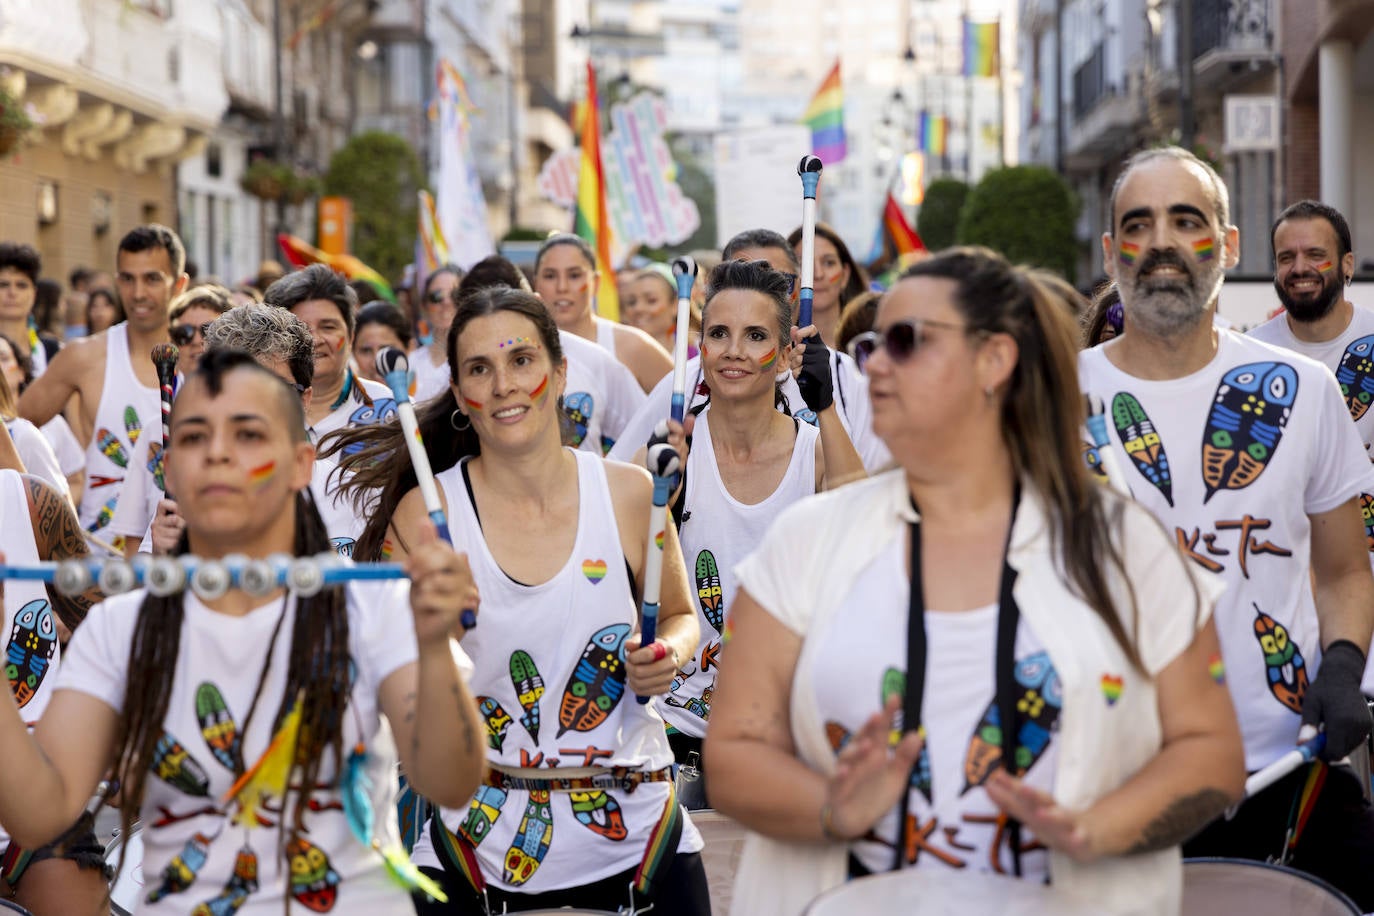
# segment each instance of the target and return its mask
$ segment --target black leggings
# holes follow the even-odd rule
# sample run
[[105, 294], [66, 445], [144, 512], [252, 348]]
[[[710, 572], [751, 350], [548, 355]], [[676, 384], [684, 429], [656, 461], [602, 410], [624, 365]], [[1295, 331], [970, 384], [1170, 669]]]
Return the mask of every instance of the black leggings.
[[[511, 912], [569, 907], [615, 913], [630, 902], [630, 889], [637, 869], [633, 868], [619, 874], [582, 886], [535, 894], [523, 894], [488, 888], [487, 899], [491, 913], [500, 913], [503, 908]], [[638, 910], [653, 903], [653, 916], [711, 916], [711, 907], [704, 865], [699, 853], [678, 853], [656, 883], [653, 893], [647, 897], [635, 894], [635, 905]], [[452, 875], [444, 869], [421, 867], [421, 871], [440, 884], [449, 898], [448, 904], [435, 903], [418, 893], [415, 898], [416, 913], [420, 916], [486, 916], [480, 897], [461, 875]]]

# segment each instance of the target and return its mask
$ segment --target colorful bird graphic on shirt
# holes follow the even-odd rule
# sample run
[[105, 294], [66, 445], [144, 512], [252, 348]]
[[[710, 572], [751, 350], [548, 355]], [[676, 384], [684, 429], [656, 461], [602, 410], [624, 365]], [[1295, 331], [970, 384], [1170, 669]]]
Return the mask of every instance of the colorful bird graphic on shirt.
[[592, 635], [565, 688], [560, 705], [558, 738], [570, 730], [581, 732], [591, 731], [605, 721], [625, 693], [624, 644], [632, 628], [627, 624], [614, 624], [602, 628]]
[[1204, 504], [1219, 490], [1239, 490], [1254, 482], [1267, 466], [1280, 442], [1298, 391], [1298, 374], [1289, 364], [1274, 362], [1261, 362], [1239, 366], [1227, 372], [1218, 386], [1207, 420], [1202, 443], [1202, 474], [1206, 489]]
[[1261, 611], [1257, 604], [1253, 604], [1257, 614], [1253, 628], [1263, 654], [1270, 691], [1279, 702], [1295, 713], [1301, 713], [1303, 700], [1308, 683], [1304, 659], [1298, 646], [1292, 641], [1286, 628]]
[[546, 857], [552, 840], [553, 826], [549, 790], [531, 790], [524, 815], [507, 852], [504, 865], [504, 879], [507, 884], [518, 887], [528, 882]]
[[1368, 335], [1355, 340], [1345, 349], [1335, 373], [1352, 419], [1359, 421], [1374, 402], [1374, 335]]
[[491, 748], [500, 752], [504, 742], [506, 734], [512, 722], [512, 718], [499, 702], [493, 698], [485, 696], [478, 696], [479, 712], [485, 721], [488, 743]]
[[[1015, 680], [1022, 693], [1016, 700], [1017, 717], [1014, 774], [1020, 776], [1027, 772], [1048, 748], [1054, 726], [1062, 709], [1063, 695], [1061, 682], [1046, 652], [1038, 652], [1017, 662], [1014, 671]], [[964, 762], [965, 784], [961, 794], [983, 783], [1001, 762], [1004, 737], [997, 701], [995, 697], [989, 704], [970, 739]]]
[[540, 714], [539, 703], [545, 691], [544, 681], [532, 657], [523, 650], [516, 650], [510, 657], [509, 666], [511, 680], [521, 707], [524, 711], [519, 720], [534, 740], [537, 744], [540, 724]]
[[1172, 480], [1169, 462], [1162, 440], [1150, 418], [1137, 398], [1128, 392], [1120, 392], [1113, 397], [1111, 408], [1112, 419], [1127, 455], [1141, 475], [1163, 495], [1166, 501], [1172, 506]]
[[5, 674], [17, 706], [21, 709], [33, 699], [50, 669], [57, 650], [58, 638], [55, 618], [46, 599], [38, 599], [24, 604], [15, 616], [5, 655]]
[[203, 682], [198, 686], [195, 696], [196, 713], [205, 741], [215, 759], [224, 767], [237, 774], [243, 771], [241, 741], [234, 718], [217, 686], [209, 682]]
[[723, 632], [724, 622], [724, 604], [719, 570], [715, 557], [710, 550], [704, 549], [698, 553], [695, 565], [695, 576], [700, 607], [708, 622], [719, 634]]

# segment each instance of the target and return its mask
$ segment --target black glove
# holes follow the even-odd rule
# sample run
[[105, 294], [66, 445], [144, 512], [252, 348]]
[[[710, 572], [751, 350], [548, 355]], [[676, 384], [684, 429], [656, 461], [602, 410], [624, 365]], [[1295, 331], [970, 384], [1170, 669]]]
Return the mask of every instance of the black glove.
[[1338, 640], [1325, 649], [1317, 676], [1308, 686], [1303, 699], [1302, 720], [1303, 725], [1324, 726], [1326, 745], [1320, 757], [1329, 762], [1343, 758], [1360, 745], [1371, 732], [1371, 718], [1367, 704], [1361, 692], [1361, 681], [1366, 661], [1364, 652], [1350, 640]]
[[802, 356], [802, 364], [797, 382], [801, 394], [808, 407], [818, 415], [833, 404], [833, 383], [830, 358], [830, 352], [819, 336], [815, 335], [804, 342], [806, 346]]

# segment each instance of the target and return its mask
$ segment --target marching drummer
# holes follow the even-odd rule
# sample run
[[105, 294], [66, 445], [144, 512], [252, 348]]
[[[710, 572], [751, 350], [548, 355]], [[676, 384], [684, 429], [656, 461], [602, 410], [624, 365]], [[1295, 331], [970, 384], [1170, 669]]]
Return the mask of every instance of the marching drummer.
[[[652, 487], [645, 470], [562, 445], [560, 402], [567, 374], [558, 329], [542, 301], [524, 290], [491, 286], [462, 297], [447, 340], [452, 389], [417, 408], [419, 426], [458, 550], [466, 550], [489, 611], [462, 640], [476, 667], [472, 680], [485, 724], [489, 769], [475, 798], [466, 807], [446, 803], [413, 851], [417, 864], [442, 881], [455, 905], [422, 904], [422, 913], [501, 912], [568, 906], [613, 911], [632, 902], [640, 909], [651, 903], [657, 916], [698, 916], [709, 912], [701, 837], [676, 800], [667, 737], [654, 705], [635, 701], [667, 692], [674, 673], [697, 645], [698, 630], [674, 529], [666, 529], [657, 640], [640, 646], [635, 599], [643, 587]], [[385, 530], [395, 558], [413, 551], [428, 516], [397, 424], [344, 433], [342, 441], [364, 447], [343, 459], [353, 487], [381, 487], [380, 507], [369, 525]], [[379, 533], [370, 529], [359, 541], [372, 544]]]
[[[96, 605], [76, 633], [47, 709], [30, 738], [12, 697], [0, 701], [0, 818], [18, 842], [37, 847], [70, 826], [109, 765], [121, 777], [122, 834], [141, 819], [146, 882], [138, 913], [228, 912], [276, 915], [293, 902], [336, 913], [371, 914], [406, 908], [415, 873], [397, 864], [405, 885], [391, 877], [382, 855], [394, 833], [394, 782], [385, 775], [398, 753], [417, 788], [450, 805], [470, 798], [481, 765], [480, 724], [450, 643], [463, 608], [477, 608], [478, 594], [465, 562], [430, 531], [416, 534], [406, 568], [412, 581], [328, 587], [307, 598], [279, 588], [264, 598], [236, 590], [205, 599], [186, 592], [158, 598], [140, 589]], [[301, 400], [290, 386], [240, 351], [208, 351], [175, 400], [166, 472], [186, 525], [176, 553], [205, 558], [315, 555], [331, 549], [322, 521], [307, 494], [315, 450], [307, 441]], [[409, 605], [414, 625], [396, 625], [396, 610]], [[386, 715], [396, 743], [382, 738], [380, 715]]]
[[985, 249], [953, 249], [910, 268], [880, 303], [875, 331], [855, 339], [854, 353], [869, 375], [874, 425], [900, 467], [788, 508], [737, 574], [740, 583], [705, 747], [713, 805], [760, 834], [739, 865], [733, 912], [795, 915], [820, 891], [854, 876], [907, 867], [1013, 873], [1116, 912], [1176, 912], [1181, 892], [1180, 841], [1240, 795], [1244, 775], [1240, 743], [1210, 618], [1217, 588], [1193, 572], [1148, 513], [1089, 480], [1079, 449], [1082, 402], [1076, 383], [1072, 289], [1045, 274], [1016, 268]]

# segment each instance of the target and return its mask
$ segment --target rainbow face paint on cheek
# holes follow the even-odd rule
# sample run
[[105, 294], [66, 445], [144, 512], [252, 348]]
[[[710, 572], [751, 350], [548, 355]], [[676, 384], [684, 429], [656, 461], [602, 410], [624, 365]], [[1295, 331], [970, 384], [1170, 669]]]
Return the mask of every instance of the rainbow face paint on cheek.
[[547, 397], [549, 377], [546, 375], [536, 388], [530, 392], [530, 398], [541, 406]]
[[275, 461], [270, 461], [262, 465], [249, 471], [249, 480], [252, 485], [259, 488], [266, 486], [275, 475], [276, 465]]
[[1130, 266], [1134, 265], [1139, 256], [1140, 250], [1140, 245], [1128, 242], [1122, 242], [1118, 256], [1119, 262], [1126, 266]]
[[760, 369], [767, 369], [775, 364], [777, 357], [777, 348], [775, 347], [760, 359]]
[[1196, 240], [1192, 246], [1193, 253], [1197, 261], [1202, 262], [1210, 261], [1214, 256], [1215, 253], [1214, 240], [1210, 238]]
[[484, 405], [480, 402], [475, 401], [466, 397], [462, 398], [466, 406], [471, 410], [479, 412], [483, 410]]
[[1335, 269], [1335, 264], [1331, 261], [1328, 260], [1316, 266], [1316, 269], [1323, 274], [1327, 274], [1331, 272]]
[[344, 350], [346, 342], [346, 338], [340, 338], [337, 344], [335, 349], [336, 353], [340, 353]]

